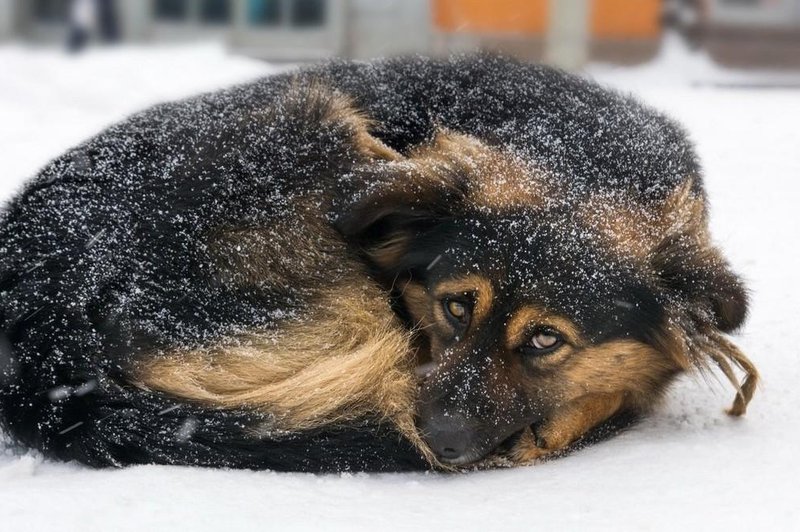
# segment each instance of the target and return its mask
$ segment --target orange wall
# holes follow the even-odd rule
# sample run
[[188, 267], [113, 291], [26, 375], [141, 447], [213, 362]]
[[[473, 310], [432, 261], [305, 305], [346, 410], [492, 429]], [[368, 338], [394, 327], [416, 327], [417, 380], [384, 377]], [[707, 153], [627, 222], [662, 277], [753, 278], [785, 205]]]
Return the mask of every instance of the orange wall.
[[[444, 32], [543, 34], [547, 27], [549, 2], [559, 0], [430, 0], [435, 27]], [[652, 38], [657, 36], [660, 30], [660, 14], [662, 0], [591, 0], [590, 31], [593, 36], [604, 38]]]
[[548, 0], [432, 0], [432, 7], [435, 26], [441, 31], [450, 32], [522, 33], [535, 34], [544, 33], [546, 26]]
[[591, 35], [602, 38], [649, 38], [656, 37], [660, 31], [661, 0], [592, 0], [592, 7], [590, 16]]

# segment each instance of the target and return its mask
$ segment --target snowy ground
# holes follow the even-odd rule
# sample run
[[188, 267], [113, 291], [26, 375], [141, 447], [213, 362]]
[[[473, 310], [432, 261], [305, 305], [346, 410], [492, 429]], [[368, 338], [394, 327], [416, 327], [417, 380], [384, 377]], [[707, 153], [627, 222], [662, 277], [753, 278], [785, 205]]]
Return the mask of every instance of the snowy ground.
[[[738, 340], [763, 373], [764, 381], [745, 420], [730, 420], [722, 412], [734, 395], [726, 385], [689, 378], [679, 383], [662, 409], [639, 427], [615, 439], [560, 460], [528, 468], [455, 475], [424, 474], [323, 476], [148, 466], [109, 471], [93, 471], [77, 465], [46, 462], [32, 454], [17, 456], [0, 448], [0, 530], [143, 530], [176, 527], [182, 530], [318, 529], [543, 530], [629, 529], [636, 530], [800, 530], [800, 455], [797, 451], [800, 434], [800, 329], [795, 322], [800, 316], [798, 231], [800, 227], [800, 160], [797, 127], [800, 122], [800, 90], [731, 88], [776, 78], [718, 70], [701, 58], [669, 53], [653, 65], [634, 69], [590, 68], [590, 73], [601, 81], [631, 91], [681, 120], [689, 129], [705, 162], [714, 234], [754, 292], [751, 319]], [[4, 201], [47, 160], [113, 122], [149, 104], [253, 78], [271, 72], [269, 65], [227, 56], [217, 47], [97, 51], [75, 58], [8, 45], [0, 48], [0, 198]]]

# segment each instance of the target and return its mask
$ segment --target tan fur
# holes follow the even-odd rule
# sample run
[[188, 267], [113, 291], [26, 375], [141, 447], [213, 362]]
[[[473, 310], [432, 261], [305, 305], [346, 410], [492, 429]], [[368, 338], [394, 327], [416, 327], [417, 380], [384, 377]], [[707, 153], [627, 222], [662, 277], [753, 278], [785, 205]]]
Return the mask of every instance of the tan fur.
[[694, 192], [694, 178], [688, 178], [669, 195], [661, 208], [659, 229], [662, 235], [687, 234], [693, 236], [701, 247], [710, 247], [711, 243], [707, 220], [707, 210], [704, 198]]
[[576, 399], [557, 411], [552, 417], [536, 427], [534, 435], [533, 429], [528, 429], [510, 452], [511, 459], [516, 463], [521, 464], [529, 463], [548, 455], [564, 449], [574, 442], [578, 440], [593, 428], [601, 424], [620, 410], [624, 402], [624, 394], [618, 392], [589, 394]]
[[353, 130], [354, 138], [354, 145], [362, 154], [372, 159], [378, 159], [392, 161], [403, 159], [401, 155], [370, 134], [370, 130], [374, 127], [374, 121], [368, 117], [356, 106], [351, 97], [328, 87], [321, 83], [317, 82], [309, 87], [299, 89], [309, 98], [318, 100], [326, 111], [321, 122], [336, 125], [345, 125]]
[[662, 229], [659, 224], [658, 218], [650, 211], [625, 198], [600, 194], [591, 197], [578, 207], [578, 214], [583, 225], [591, 229], [598, 237], [602, 239], [606, 248], [611, 249], [621, 258], [628, 257], [635, 260], [641, 265], [645, 264], [662, 237]]
[[688, 178], [672, 191], [655, 210], [645, 205], [640, 204], [623, 194], [615, 194], [599, 193], [589, 197], [577, 209], [582, 224], [592, 229], [598, 237], [603, 239], [607, 247], [614, 250], [621, 257], [635, 258], [644, 267], [655, 249], [664, 239], [678, 234], [691, 236], [702, 247], [712, 247], [707, 227], [707, 212], [704, 198], [694, 191], [694, 178]]
[[717, 348], [712, 351], [715, 362], [725, 369], [723, 361], [730, 361], [746, 374], [740, 385], [737, 378], [731, 378], [732, 370], [725, 371], [726, 375], [737, 390], [737, 394], [731, 407], [727, 411], [728, 415], [737, 416], [744, 415], [757, 387], [760, 377], [759, 373], [754, 365], [740, 349], [721, 334], [716, 332], [712, 332], [710, 338]]
[[651, 346], [631, 339], [612, 341], [588, 347], [578, 351], [564, 363], [559, 372], [559, 391], [565, 402], [571, 402], [586, 394], [620, 392], [626, 394], [626, 402], [638, 410], [648, 410], [657, 400], [670, 381], [681, 369], [678, 365]]
[[424, 286], [418, 283], [404, 281], [402, 295], [403, 302], [413, 322], [413, 336], [412, 340], [416, 358], [415, 365], [418, 367], [433, 362], [432, 350], [433, 341], [429, 330], [437, 325], [431, 314], [431, 307], [428, 293]]
[[368, 415], [378, 416], [392, 422], [426, 454], [427, 448], [418, 435], [414, 425], [413, 414], [417, 387], [413, 372], [413, 357], [409, 342], [409, 334], [400, 327], [379, 289], [366, 281], [354, 279], [327, 290], [323, 298], [303, 319], [286, 321], [278, 331], [255, 331], [204, 349], [171, 352], [149, 358], [138, 366], [138, 384], [143, 387], [206, 405], [228, 408], [255, 408], [270, 414], [274, 420], [265, 430], [301, 430], [362, 418]]
[[378, 267], [387, 268], [393, 264], [401, 258], [407, 250], [410, 236], [405, 232], [399, 232], [379, 242], [380, 244], [366, 250], [371, 259]]
[[[686, 353], [692, 360], [695, 367], [702, 371], [708, 370], [709, 362], [717, 366], [737, 392], [732, 405], [727, 411], [730, 416], [743, 416], [758, 386], [760, 378], [758, 370], [745, 354], [734, 344], [721, 333], [709, 328], [704, 328], [700, 330], [692, 330], [692, 334], [683, 334], [680, 340]], [[744, 377], [741, 383], [734, 370], [734, 367], [744, 373]]]
[[422, 146], [411, 153], [410, 158], [425, 173], [447, 172], [469, 176], [467, 200], [471, 207], [485, 208], [497, 211], [508, 210], [518, 207], [532, 208], [545, 205], [549, 198], [557, 192], [554, 183], [545, 176], [508, 152], [490, 146], [471, 136], [440, 129], [431, 144]]
[[363, 154], [373, 159], [381, 159], [387, 161], [397, 161], [404, 157], [369, 133], [376, 123], [361, 111], [350, 96], [333, 90], [319, 82], [311, 87], [312, 97], [327, 100], [325, 104], [327, 112], [323, 121], [335, 124], [344, 124], [350, 127], [355, 135], [355, 146]]
[[525, 463], [561, 450], [568, 446], [621, 410], [644, 412], [650, 409], [657, 403], [667, 386], [680, 370], [677, 365], [650, 346], [634, 340], [616, 340], [606, 343], [587, 347], [583, 349], [561, 348], [569, 354], [566, 358], [557, 352], [554, 356], [543, 357], [540, 366], [557, 372], [557, 377], [548, 383], [551, 395], [558, 398], [558, 405], [536, 429], [536, 439], [529, 430], [508, 453], [514, 463]]
[[377, 160], [392, 161], [402, 159], [400, 154], [369, 133], [376, 123], [358, 108], [351, 97], [328, 86], [324, 81], [303, 79], [299, 77], [295, 77], [283, 95], [268, 106], [255, 111], [251, 118], [269, 123], [279, 120], [290, 110], [292, 116], [312, 121], [322, 127], [345, 128], [350, 130], [352, 146], [358, 154], [369, 160]]
[[404, 288], [402, 297], [406, 308], [413, 318], [419, 329], [423, 330], [435, 325], [435, 319], [432, 313], [432, 304], [430, 295], [426, 289], [422, 284], [414, 282], [409, 282]]

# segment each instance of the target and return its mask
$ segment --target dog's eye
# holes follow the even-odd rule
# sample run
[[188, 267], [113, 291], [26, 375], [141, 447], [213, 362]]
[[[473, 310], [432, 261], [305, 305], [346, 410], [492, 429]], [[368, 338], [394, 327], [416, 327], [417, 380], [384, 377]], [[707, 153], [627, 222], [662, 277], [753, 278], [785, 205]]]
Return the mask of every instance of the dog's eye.
[[444, 312], [449, 321], [454, 324], [458, 328], [463, 328], [469, 323], [471, 315], [471, 305], [469, 302], [455, 299], [444, 299], [442, 303], [443, 304]]
[[536, 355], [543, 355], [553, 352], [564, 344], [564, 338], [556, 331], [549, 328], [540, 328], [535, 330], [530, 339], [521, 349], [525, 354]]

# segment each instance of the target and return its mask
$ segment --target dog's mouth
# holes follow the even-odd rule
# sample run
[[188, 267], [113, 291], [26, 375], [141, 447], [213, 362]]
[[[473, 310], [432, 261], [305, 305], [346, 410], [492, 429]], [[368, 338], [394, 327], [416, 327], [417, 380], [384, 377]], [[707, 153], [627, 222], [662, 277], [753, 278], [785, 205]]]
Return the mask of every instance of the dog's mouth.
[[526, 425], [513, 433], [502, 441], [488, 454], [506, 454], [512, 450], [521, 440], [525, 432], [531, 425]]
[[[495, 434], [489, 434], [477, 439], [468, 449], [457, 456], [450, 457], [434, 452], [438, 461], [446, 466], [459, 467], [477, 465], [483, 461], [493, 457], [507, 455], [520, 441], [526, 431], [540, 421], [537, 419], [532, 421], [510, 427], [506, 430]], [[421, 381], [426, 380], [437, 367], [436, 361], [419, 361], [415, 368], [415, 375]], [[428, 439], [424, 435], [422, 439]]]
[[532, 427], [532, 424], [527, 424], [522, 427], [515, 430], [505, 437], [501, 436], [496, 443], [479, 448], [475, 448], [454, 459], [450, 459], [443, 457], [437, 457], [440, 462], [448, 466], [459, 467], [474, 465], [478, 465], [483, 461], [496, 456], [505, 456], [519, 443], [528, 428]]

